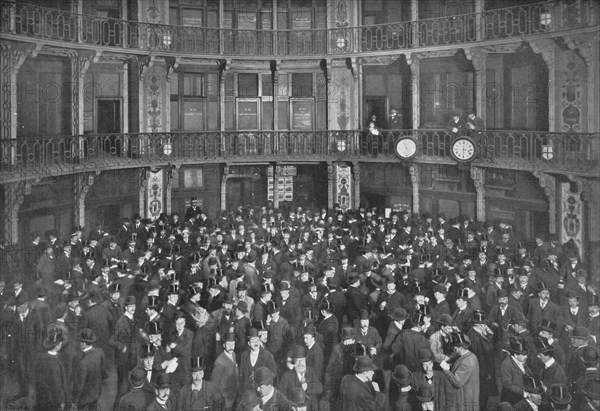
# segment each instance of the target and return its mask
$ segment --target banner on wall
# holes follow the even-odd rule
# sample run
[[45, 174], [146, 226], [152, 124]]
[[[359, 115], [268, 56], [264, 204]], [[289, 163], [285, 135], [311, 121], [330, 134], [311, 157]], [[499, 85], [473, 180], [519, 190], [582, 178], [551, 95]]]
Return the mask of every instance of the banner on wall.
[[157, 171], [150, 171], [148, 180], [146, 198], [146, 207], [147, 205], [146, 213], [148, 219], [157, 220], [164, 208], [163, 193], [163, 170], [161, 169]]
[[561, 229], [562, 237], [561, 239], [563, 244], [572, 240], [578, 248], [581, 256], [584, 254], [582, 236], [582, 223], [583, 219], [582, 210], [583, 210], [582, 203], [579, 192], [571, 192], [571, 183], [562, 183], [561, 185]]
[[345, 211], [352, 207], [352, 175], [351, 171], [350, 166], [343, 164], [335, 164], [335, 171], [336, 191], [335, 193], [336, 203], [339, 204], [340, 208]]

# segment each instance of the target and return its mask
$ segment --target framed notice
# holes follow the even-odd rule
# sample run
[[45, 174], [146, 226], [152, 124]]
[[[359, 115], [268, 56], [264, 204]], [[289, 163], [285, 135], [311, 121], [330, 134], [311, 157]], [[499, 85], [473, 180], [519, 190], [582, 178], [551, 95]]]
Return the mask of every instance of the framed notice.
[[313, 130], [314, 118], [314, 98], [291, 98], [290, 101], [291, 106], [290, 115], [291, 130]]
[[258, 130], [260, 127], [260, 99], [237, 99], [237, 130]]

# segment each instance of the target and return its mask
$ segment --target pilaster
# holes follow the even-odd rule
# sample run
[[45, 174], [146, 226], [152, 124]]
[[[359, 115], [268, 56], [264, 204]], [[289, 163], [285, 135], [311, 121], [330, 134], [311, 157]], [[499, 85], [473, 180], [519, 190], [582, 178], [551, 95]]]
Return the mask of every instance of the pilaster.
[[26, 185], [26, 181], [22, 181], [18, 182], [4, 184], [5, 196], [4, 206], [6, 214], [6, 220], [4, 221], [5, 243], [8, 244], [17, 244], [19, 241], [18, 218], [18, 214], [21, 204], [23, 204], [24, 200]]
[[143, 167], [140, 171], [140, 178], [139, 201], [139, 215], [145, 218], [146, 214], [145, 200], [146, 198], [146, 191], [148, 183], [149, 173], [149, 169]]
[[165, 169], [166, 181], [165, 209], [165, 213], [168, 215], [172, 214], [172, 191], [173, 179], [176, 178], [179, 167], [178, 165], [170, 165]]
[[486, 78], [486, 63], [487, 53], [479, 48], [472, 48], [470, 49], [465, 49], [465, 55], [472, 63], [475, 73], [475, 107], [478, 117], [485, 118], [486, 110], [486, 98], [485, 94]]
[[412, 128], [415, 129], [419, 128], [420, 124], [420, 92], [419, 94], [420, 86], [420, 56], [415, 53], [406, 55], [407, 61], [410, 67], [411, 73], [411, 86], [412, 94], [411, 92], [412, 102]]
[[411, 181], [412, 189], [412, 214], [419, 214], [419, 206], [420, 202], [419, 189], [419, 178], [420, 172], [418, 164], [411, 164], [409, 167], [409, 173]]
[[75, 207], [74, 208], [74, 225], [84, 227], [85, 225], [85, 199], [90, 188], [95, 183], [95, 176], [100, 174], [100, 171], [95, 172], [81, 173], [74, 175], [74, 185], [73, 190]]
[[486, 217], [485, 200], [485, 179], [486, 173], [484, 168], [473, 166], [472, 165], [470, 169], [471, 177], [475, 185], [476, 193], [476, 219], [480, 222], [484, 222]]
[[334, 200], [334, 196], [335, 176], [335, 170], [334, 166], [332, 162], [328, 162], [327, 164], [328, 178], [328, 209], [333, 209]]
[[97, 62], [100, 55], [89, 51], [80, 50], [69, 52], [69, 56], [71, 64], [71, 94], [72, 98], [71, 103], [72, 108], [71, 113], [72, 122], [71, 127], [71, 134], [74, 136], [84, 134], [84, 123], [83, 118], [84, 114], [84, 77], [92, 61]]
[[279, 178], [281, 174], [281, 172], [280, 167], [278, 163], [274, 163], [273, 170], [273, 207], [275, 208], [279, 208], [279, 195], [278, 197], [279, 189]]
[[221, 205], [220, 206], [221, 210], [226, 210], [227, 208], [227, 180], [229, 172], [230, 166], [226, 163], [223, 168], [223, 173], [221, 179], [220, 200]]
[[556, 178], [549, 174], [538, 171], [534, 171], [533, 175], [538, 178], [540, 187], [543, 189], [548, 201], [549, 223], [549, 232], [553, 234], [557, 233], [557, 227], [556, 220], [557, 222], [556, 203]]

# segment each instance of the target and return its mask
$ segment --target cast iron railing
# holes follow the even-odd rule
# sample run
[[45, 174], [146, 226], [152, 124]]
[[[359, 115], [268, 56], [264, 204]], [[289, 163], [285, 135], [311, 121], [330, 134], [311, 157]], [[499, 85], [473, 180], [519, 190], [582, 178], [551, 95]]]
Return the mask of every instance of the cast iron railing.
[[80, 43], [94, 46], [153, 52], [196, 55], [252, 56], [256, 58], [268, 58], [274, 56], [321, 56], [325, 54], [344, 55], [367, 54], [377, 52], [472, 43], [482, 41], [497, 40], [597, 26], [599, 3], [595, 0], [578, 0], [574, 1], [552, 1], [488, 10], [481, 12], [403, 22], [350, 27], [296, 30], [250, 30], [195, 27], [165, 25], [71, 13], [67, 11], [8, 1], [1, 2], [1, 32], [43, 40], [71, 43]]
[[[98, 170], [115, 168], [126, 164], [130, 167], [144, 166], [150, 164], [252, 161], [256, 162], [273, 161], [397, 161], [393, 147], [400, 137], [411, 136], [417, 141], [417, 154], [414, 161], [453, 163], [449, 148], [454, 137], [443, 130], [419, 130], [382, 130], [378, 136], [359, 130], [333, 131], [262, 131], [106, 134], [72, 136], [25, 137], [12, 140], [0, 140], [0, 183], [23, 175], [78, 172], [88, 169]], [[478, 153], [475, 163], [506, 168], [540, 169], [561, 172], [597, 173], [600, 165], [600, 135], [591, 133], [557, 133], [538, 131], [486, 131], [472, 136], [476, 142]]]

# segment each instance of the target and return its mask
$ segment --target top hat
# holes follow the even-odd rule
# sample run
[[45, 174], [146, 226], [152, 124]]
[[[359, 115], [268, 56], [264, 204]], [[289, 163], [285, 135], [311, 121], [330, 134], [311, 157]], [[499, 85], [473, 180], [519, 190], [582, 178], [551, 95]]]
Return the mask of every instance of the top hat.
[[592, 400], [600, 400], [600, 379], [591, 379], [593, 380], [588, 380], [584, 387], [580, 389], [581, 393], [586, 397]]
[[537, 291], [540, 292], [545, 290], [549, 290], [549, 289], [544, 281], [539, 281], [536, 286], [537, 287]]
[[271, 314], [280, 311], [280, 306], [278, 302], [274, 301], [268, 301], [267, 304], [267, 311]]
[[97, 341], [97, 337], [95, 333], [92, 329], [88, 328], [85, 328], [80, 331], [80, 336], [79, 334], [78, 340], [87, 344], [92, 344]]
[[485, 318], [485, 314], [483, 311], [479, 310], [474, 310], [473, 313], [473, 317], [471, 322], [474, 324], [487, 324], [488, 322]]
[[162, 372], [157, 375], [157, 379], [155, 385], [156, 389], [170, 388], [171, 386], [171, 381], [170, 374], [169, 374]]
[[419, 304], [416, 310], [424, 316], [428, 316], [431, 317], [431, 308], [427, 305], [423, 304]]
[[540, 331], [545, 331], [550, 333], [554, 333], [556, 328], [556, 324], [550, 320], [548, 319], [542, 319], [538, 329], [538, 333]]
[[456, 299], [461, 299], [466, 300], [470, 297], [468, 297], [469, 293], [468, 294], [468, 289], [464, 288], [462, 288], [457, 291]]
[[572, 398], [569, 392], [568, 387], [564, 384], [552, 384], [547, 387], [546, 395], [550, 400], [551, 402], [557, 405], [565, 405], [570, 404]]
[[510, 353], [523, 355], [528, 353], [525, 345], [521, 338], [517, 337], [511, 337], [510, 340], [510, 344], [508, 348], [507, 349]]
[[121, 291], [121, 283], [112, 283], [109, 287], [109, 293], [116, 293]]
[[309, 397], [306, 394], [302, 387], [296, 387], [291, 390], [290, 395], [289, 401], [292, 406], [295, 407], [304, 407], [308, 406], [309, 401]]
[[205, 369], [204, 362], [202, 357], [192, 357], [191, 360], [191, 371], [193, 372], [202, 371]]
[[406, 366], [402, 364], [397, 364], [391, 376], [394, 381], [399, 385], [403, 387], [411, 385], [412, 381], [412, 374]]
[[424, 324], [424, 314], [418, 311], [417, 311], [415, 312], [414, 312], [410, 319], [411, 323], [415, 326], [420, 326]]
[[168, 294], [179, 294], [179, 285], [175, 283], [176, 284], [171, 284], [169, 285], [169, 289]]
[[[261, 294], [267, 294], [272, 293], [271, 289], [269, 284], [261, 284], [260, 288]], [[241, 282], [237, 284], [246, 284], [242, 282]]]
[[65, 342], [65, 336], [63, 336], [62, 329], [56, 326], [51, 325], [47, 327], [46, 336], [43, 342], [44, 348], [51, 348], [55, 347], [59, 342]]
[[155, 350], [154, 345], [150, 344], [142, 344], [142, 348], [141, 357], [144, 358], [151, 357], [155, 354]]
[[158, 311], [159, 302], [159, 298], [158, 296], [150, 295], [152, 296], [148, 296], [148, 304], [147, 308], [149, 308], [154, 309]]
[[158, 321], [149, 321], [147, 328], [147, 333], [151, 335], [155, 335], [162, 334], [163, 331], [161, 325]]
[[599, 306], [600, 304], [599, 300], [599, 296], [596, 294], [592, 295], [591, 295], [588, 302], [588, 307], [591, 306]]
[[527, 392], [532, 393], [540, 394], [543, 392], [543, 388], [540, 380], [534, 377], [531, 377], [527, 375], [523, 375], [523, 390]]
[[334, 306], [332, 302], [328, 299], [327, 298], [323, 299], [319, 305], [319, 309], [322, 310], [328, 311], [329, 312], [333, 312], [334, 310]]
[[450, 345], [454, 346], [455, 347], [468, 347], [470, 344], [470, 340], [467, 335], [461, 332], [452, 332], [450, 335]]
[[420, 348], [418, 352], [418, 361], [422, 363], [426, 362], [433, 361], [433, 355], [432, 351], [428, 348]]
[[356, 359], [355, 365], [353, 366], [353, 370], [356, 374], [357, 373], [368, 371], [372, 371], [376, 370], [376, 367], [371, 358], [365, 355], [361, 355], [363, 356], [358, 356]]
[[344, 340], [354, 339], [355, 338], [354, 329], [351, 327], [343, 327], [342, 329], [341, 338], [342, 342]]
[[540, 353], [553, 353], [555, 349], [552, 345], [549, 344], [547, 339], [543, 337], [539, 337], [535, 338], [534, 343], [539, 354]]
[[274, 378], [276, 377], [275, 375], [269, 368], [265, 367], [259, 367], [254, 374], [254, 382], [257, 386], [266, 385], [273, 382]]

